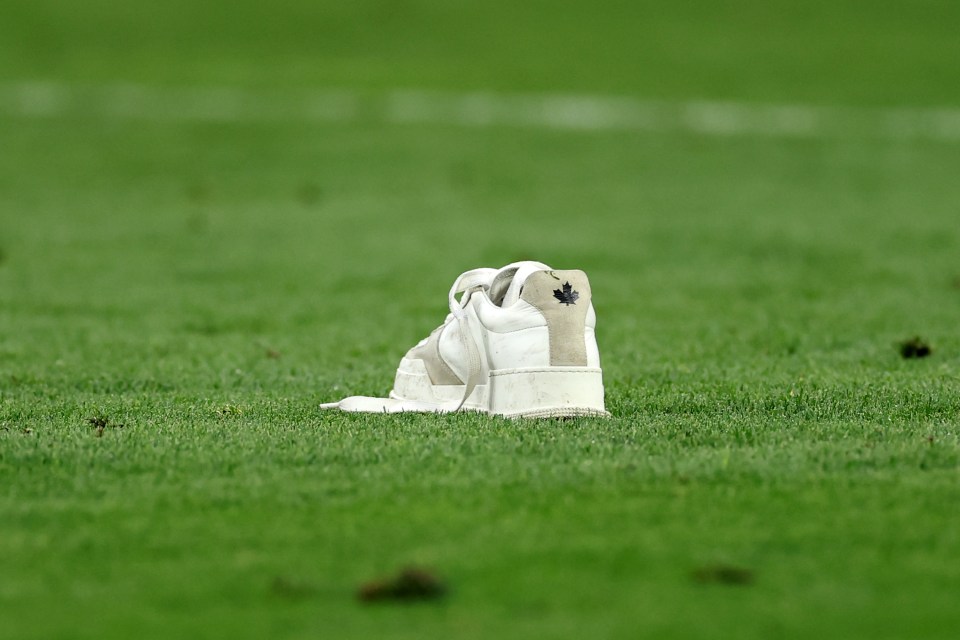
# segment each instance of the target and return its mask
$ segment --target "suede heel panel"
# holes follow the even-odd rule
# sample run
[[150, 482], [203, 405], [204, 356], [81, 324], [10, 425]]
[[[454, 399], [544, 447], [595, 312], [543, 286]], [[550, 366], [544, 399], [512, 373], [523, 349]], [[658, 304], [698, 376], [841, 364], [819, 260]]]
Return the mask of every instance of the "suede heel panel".
[[587, 359], [585, 337], [585, 324], [587, 312], [591, 302], [591, 292], [589, 282], [585, 274], [578, 270], [538, 271], [530, 275], [524, 283], [520, 297], [538, 309], [544, 316], [547, 322], [550, 346], [550, 366], [587, 366]]

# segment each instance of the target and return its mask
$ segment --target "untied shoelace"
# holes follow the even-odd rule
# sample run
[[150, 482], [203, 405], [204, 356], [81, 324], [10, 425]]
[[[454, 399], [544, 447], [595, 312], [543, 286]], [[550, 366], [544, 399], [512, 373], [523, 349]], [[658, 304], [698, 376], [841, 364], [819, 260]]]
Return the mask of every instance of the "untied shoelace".
[[[468, 316], [465, 310], [471, 295], [475, 291], [489, 289], [493, 279], [498, 270], [490, 268], [479, 268], [462, 273], [455, 281], [448, 295], [449, 308], [453, 317], [458, 324], [457, 329], [461, 342], [467, 355], [468, 365], [468, 373], [462, 398], [458, 401], [452, 401], [450, 411], [458, 411], [463, 405], [476, 387], [481, 373], [481, 360], [477, 345], [469, 326]], [[459, 293], [464, 293], [458, 301], [457, 297]]]

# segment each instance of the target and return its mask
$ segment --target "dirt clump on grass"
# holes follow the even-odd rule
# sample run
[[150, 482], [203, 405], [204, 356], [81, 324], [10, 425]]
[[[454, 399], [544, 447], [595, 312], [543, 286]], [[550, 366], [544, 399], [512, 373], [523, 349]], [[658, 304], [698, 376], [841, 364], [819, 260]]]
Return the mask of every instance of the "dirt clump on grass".
[[919, 337], [915, 337], [899, 343], [899, 352], [904, 359], [926, 358], [932, 354], [932, 348], [926, 341]]
[[95, 428], [96, 437], [102, 437], [105, 430], [111, 428], [119, 429], [124, 427], [124, 424], [115, 423], [105, 416], [101, 414], [98, 414], [87, 419], [88, 424]]
[[754, 579], [754, 574], [752, 570], [745, 568], [736, 566], [721, 564], [714, 564], [701, 567], [693, 571], [691, 576], [694, 581], [703, 584], [748, 585], [753, 583]]
[[446, 583], [433, 572], [427, 569], [415, 567], [408, 567], [401, 570], [397, 575], [386, 578], [374, 580], [361, 585], [357, 592], [358, 599], [366, 603], [381, 602], [409, 602], [435, 600], [439, 599], [446, 595], [448, 589]]

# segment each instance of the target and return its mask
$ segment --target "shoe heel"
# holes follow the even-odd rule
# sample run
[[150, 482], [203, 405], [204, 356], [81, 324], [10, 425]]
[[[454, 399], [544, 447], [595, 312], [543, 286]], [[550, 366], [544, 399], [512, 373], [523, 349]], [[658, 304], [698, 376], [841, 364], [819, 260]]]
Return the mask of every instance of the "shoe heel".
[[601, 369], [588, 367], [557, 367], [506, 369], [490, 371], [489, 407], [490, 413], [507, 417], [532, 417], [608, 416], [604, 406], [604, 396]]

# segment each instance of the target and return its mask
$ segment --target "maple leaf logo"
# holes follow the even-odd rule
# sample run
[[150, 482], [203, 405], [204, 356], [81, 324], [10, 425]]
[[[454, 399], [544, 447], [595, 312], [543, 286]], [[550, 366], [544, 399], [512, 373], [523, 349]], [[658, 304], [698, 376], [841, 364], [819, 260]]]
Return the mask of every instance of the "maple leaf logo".
[[567, 282], [562, 286], [562, 290], [558, 289], [553, 291], [553, 295], [560, 303], [568, 305], [574, 304], [579, 297], [579, 293], [572, 289], [571, 283]]

